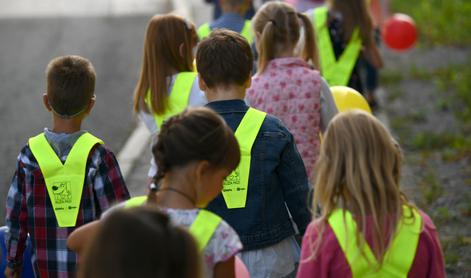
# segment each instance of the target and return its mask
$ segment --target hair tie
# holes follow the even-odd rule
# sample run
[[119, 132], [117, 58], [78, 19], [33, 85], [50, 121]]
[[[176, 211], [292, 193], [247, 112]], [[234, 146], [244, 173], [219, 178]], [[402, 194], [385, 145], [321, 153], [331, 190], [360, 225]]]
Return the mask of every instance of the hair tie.
[[158, 186], [154, 183], [156, 182], [152, 182], [149, 186], [150, 191], [153, 192], [157, 192], [158, 190]]
[[277, 26], [276, 21], [274, 19], [270, 19], [269, 22], [271, 22], [276, 28]]

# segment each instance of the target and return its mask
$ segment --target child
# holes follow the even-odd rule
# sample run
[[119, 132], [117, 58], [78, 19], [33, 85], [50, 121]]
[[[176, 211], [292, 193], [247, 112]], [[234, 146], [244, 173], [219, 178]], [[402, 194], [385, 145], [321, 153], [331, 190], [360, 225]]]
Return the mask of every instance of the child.
[[28, 143], [21, 151], [18, 157], [17, 168], [8, 193], [6, 223], [8, 230], [6, 241], [8, 256], [8, 264], [4, 274], [9, 278], [21, 273], [21, 264], [28, 232], [31, 238], [33, 247], [32, 261], [37, 277], [65, 277], [74, 276], [77, 259], [75, 253], [66, 248], [66, 238], [75, 228], [100, 217], [101, 213], [115, 202], [128, 199], [129, 195], [116, 160], [112, 152], [103, 146], [103, 142], [81, 128], [82, 121], [90, 113], [95, 102], [95, 71], [90, 61], [78, 56], [64, 56], [53, 59], [47, 67], [47, 91], [43, 97], [45, 108], [52, 113], [53, 123], [52, 129], [45, 128], [43, 133], [29, 139]]
[[190, 234], [184, 229], [172, 224], [169, 218], [158, 209], [150, 206], [144, 206], [114, 212], [104, 219], [102, 224], [96, 235], [91, 242], [81, 261], [79, 269], [79, 278], [119, 278], [132, 277], [149, 278], [153, 277], [172, 278], [176, 277], [187, 278], [200, 277], [200, 257], [196, 243]]
[[295, 232], [291, 223], [286, 204], [302, 235], [310, 219], [306, 198], [309, 189], [307, 178], [303, 163], [294, 143], [293, 137], [278, 119], [265, 113], [249, 107], [244, 103], [245, 91], [250, 84], [253, 58], [250, 46], [240, 35], [232, 31], [220, 29], [212, 32], [209, 38], [202, 41], [198, 48], [196, 60], [200, 78], [200, 87], [204, 90], [209, 101], [208, 105], [222, 116], [235, 133], [240, 145], [242, 156], [240, 166], [225, 180], [222, 194], [209, 204], [207, 208], [219, 215], [235, 228], [245, 246], [241, 256], [252, 277], [283, 277], [293, 273], [299, 256], [299, 248], [294, 237]]
[[251, 0], [219, 0], [223, 14], [217, 18], [214, 22], [210, 23], [206, 23], [200, 26], [198, 30], [198, 35], [200, 39], [206, 38], [210, 33], [211, 31], [216, 29], [225, 28], [239, 33], [252, 45], [253, 41], [253, 37], [250, 28], [251, 28], [251, 24], [250, 20], [246, 20], [244, 16], [251, 4]]
[[365, 0], [327, 0], [327, 7], [320, 7], [313, 10], [311, 17], [316, 30], [317, 42], [319, 47], [320, 65], [321, 72], [331, 86], [348, 86], [360, 92], [365, 95], [370, 104], [374, 104], [374, 97], [371, 92], [366, 92], [360, 72], [360, 65], [359, 60], [365, 60], [373, 66], [378, 69], [382, 67], [383, 63], [374, 39], [374, 31], [371, 17]]
[[[319, 133], [325, 129], [329, 121], [338, 112], [329, 87], [322, 78], [307, 62], [317, 63], [317, 55], [313, 30], [309, 20], [305, 15], [296, 12], [290, 5], [280, 2], [269, 2], [262, 6], [253, 19], [253, 29], [256, 36], [256, 44], [259, 55], [258, 71], [252, 80], [252, 85], [247, 92], [247, 101], [254, 107], [279, 117], [292, 132], [308, 173], [311, 174], [319, 152]], [[301, 26], [300, 21], [302, 21], [305, 29], [305, 41], [302, 59], [294, 56], [294, 50], [299, 39]]]
[[314, 220], [309, 226], [303, 239], [302, 252], [302, 259], [297, 277], [445, 277], [443, 257], [436, 229], [430, 218], [411, 203], [400, 189], [401, 149], [386, 128], [375, 118], [369, 114], [358, 110], [338, 114], [331, 122], [324, 138], [316, 173], [316, 188], [312, 207], [320, 207], [320, 216], [314, 213]]
[[[153, 144], [155, 144], [156, 136], [163, 121], [169, 117], [182, 111], [188, 106], [202, 106], [207, 102], [203, 92], [198, 87], [197, 75], [193, 70], [193, 50], [198, 42], [198, 38], [193, 24], [175, 15], [155, 15], [148, 24], [144, 45], [144, 53], [140, 77], [134, 92], [134, 110], [150, 131], [153, 137]], [[151, 179], [156, 173], [156, 167], [153, 158], [148, 175]]]
[[[205, 277], [217, 277], [222, 278], [234, 276], [234, 256], [242, 249], [242, 245], [235, 231], [223, 220], [209, 211], [198, 209], [203, 208], [221, 192], [223, 179], [239, 164], [240, 154], [237, 142], [231, 130], [217, 114], [206, 108], [194, 108], [170, 118], [163, 125], [158, 137], [157, 143], [152, 150], [158, 167], [154, 183], [159, 185], [158, 188], [152, 185], [152, 189], [147, 198], [137, 197], [115, 207], [120, 208], [140, 205], [146, 202], [150, 205], [157, 205], [170, 216], [172, 222], [189, 228], [191, 232], [196, 238], [200, 249], [203, 253], [205, 262], [204, 269]], [[74, 250], [80, 250], [83, 243], [87, 239], [85, 234], [93, 234], [93, 228], [86, 227], [83, 232], [74, 234], [69, 240], [69, 247]]]

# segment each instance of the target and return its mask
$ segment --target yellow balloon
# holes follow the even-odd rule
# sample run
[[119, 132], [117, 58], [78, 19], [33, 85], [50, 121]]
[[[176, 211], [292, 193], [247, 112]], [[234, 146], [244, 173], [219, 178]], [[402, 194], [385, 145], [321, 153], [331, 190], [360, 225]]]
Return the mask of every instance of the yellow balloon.
[[372, 112], [370, 107], [368, 103], [364, 97], [360, 93], [353, 89], [349, 87], [343, 86], [334, 86], [330, 87], [333, 97], [339, 112], [343, 112], [352, 109], [360, 109], [365, 111], [371, 114]]

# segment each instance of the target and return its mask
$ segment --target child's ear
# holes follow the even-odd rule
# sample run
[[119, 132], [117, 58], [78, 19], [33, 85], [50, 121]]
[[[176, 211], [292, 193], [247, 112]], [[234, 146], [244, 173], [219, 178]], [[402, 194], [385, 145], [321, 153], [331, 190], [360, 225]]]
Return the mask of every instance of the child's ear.
[[89, 101], [87, 108], [85, 111], [85, 114], [89, 114], [94, 106], [94, 105], [96, 101], [96, 97], [94, 94], [93, 96]]
[[200, 72], [199, 74], [198, 72], [198, 84], [200, 88], [202, 91], [206, 92], [206, 91], [208, 88], [206, 84], [201, 76]]
[[52, 111], [52, 108], [49, 102], [48, 98], [47, 93], [43, 93], [43, 103], [45, 107], [49, 112]]
[[245, 81], [243, 85], [245, 89], [247, 89], [251, 87], [251, 83], [252, 79], [253, 78], [249, 77], [246, 82]]
[[207, 174], [208, 170], [210, 170], [210, 165], [208, 161], [204, 160], [200, 161], [199, 161], [196, 166], [196, 178], [198, 179], [202, 177]]

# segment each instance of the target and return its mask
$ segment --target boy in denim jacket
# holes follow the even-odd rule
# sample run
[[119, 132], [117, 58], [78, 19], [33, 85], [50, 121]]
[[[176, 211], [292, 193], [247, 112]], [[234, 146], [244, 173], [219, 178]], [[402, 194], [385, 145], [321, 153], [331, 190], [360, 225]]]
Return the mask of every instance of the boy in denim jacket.
[[[228, 30], [216, 30], [206, 39], [201, 42], [198, 48], [196, 60], [199, 76], [200, 87], [205, 93], [209, 102], [207, 106], [221, 115], [236, 134], [242, 152], [248, 155], [248, 163], [242, 158], [239, 168], [226, 179], [222, 193], [206, 207], [222, 217], [237, 231], [244, 246], [241, 258], [247, 266], [252, 277], [282, 277], [294, 275], [295, 266], [299, 259], [299, 248], [294, 237], [295, 231], [289, 216], [289, 211], [302, 236], [310, 220], [310, 214], [307, 207], [308, 181], [303, 162], [296, 148], [292, 135], [280, 120], [263, 112], [251, 108], [244, 103], [245, 91], [250, 85], [253, 58], [250, 46], [239, 34]], [[244, 182], [244, 167], [248, 167], [248, 182]], [[254, 136], [254, 141], [250, 142], [250, 136]], [[251, 119], [248, 115], [255, 115]]]

